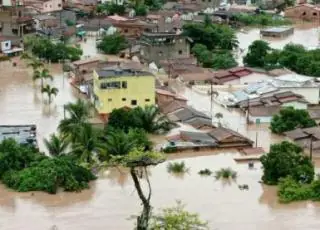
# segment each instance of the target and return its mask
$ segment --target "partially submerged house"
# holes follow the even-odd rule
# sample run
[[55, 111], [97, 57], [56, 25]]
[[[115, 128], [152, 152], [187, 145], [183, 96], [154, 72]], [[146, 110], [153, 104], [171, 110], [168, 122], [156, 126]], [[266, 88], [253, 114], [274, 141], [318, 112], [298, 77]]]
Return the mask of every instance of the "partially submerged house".
[[311, 21], [315, 22], [319, 22], [320, 18], [320, 7], [316, 5], [306, 4], [301, 4], [290, 7], [289, 7], [285, 9], [285, 17], [303, 20]]
[[300, 95], [310, 104], [318, 104], [319, 102], [320, 89], [319, 84], [314, 77], [310, 77], [296, 74], [286, 74], [281, 76], [273, 78], [274, 79], [251, 84], [250, 84], [243, 90], [236, 91], [231, 93], [227, 97], [227, 99], [222, 102], [229, 106], [234, 106], [238, 103], [244, 101], [256, 99], [258, 98], [271, 96], [275, 94], [290, 91], [296, 95]]
[[259, 82], [273, 79], [273, 77], [268, 74], [249, 67], [236, 67], [230, 69], [222, 70], [214, 72], [212, 80], [213, 84], [220, 85], [247, 85], [247, 84]]
[[181, 34], [173, 33], [169, 33], [161, 32], [163, 33], [153, 32], [144, 32], [141, 37], [139, 42], [141, 47], [140, 54], [140, 59], [144, 62], [150, 63], [153, 62], [158, 65], [161, 60], [170, 59], [190, 58], [190, 42], [188, 38]]
[[279, 93], [274, 93], [273, 95], [259, 98], [251, 100], [242, 101], [236, 105], [247, 113], [248, 119], [250, 122], [257, 123], [267, 123], [271, 122], [272, 116], [280, 111], [282, 107], [288, 107], [290, 106], [296, 109], [307, 109], [309, 103], [300, 95], [294, 93], [290, 91]]
[[301, 147], [305, 149], [310, 149], [312, 146], [312, 150], [316, 150], [318, 153], [320, 150], [320, 127], [310, 127], [312, 128], [308, 128], [300, 129], [300, 128], [290, 131], [284, 133], [287, 138], [291, 141], [292, 141]]
[[186, 105], [187, 103], [187, 99], [179, 95], [174, 93], [167, 90], [161, 89], [156, 89], [156, 102], [160, 108], [169, 104], [174, 101], [177, 101], [182, 104]]
[[37, 142], [37, 137], [36, 133], [37, 129], [36, 130], [36, 125], [0, 125], [0, 142], [6, 139], [12, 138], [13, 139], [18, 143], [20, 144], [33, 146], [34, 147], [38, 147]]
[[179, 122], [185, 124], [186, 124], [200, 130], [206, 130], [211, 129], [215, 127], [212, 123], [212, 119], [210, 117], [203, 113], [189, 106], [178, 104], [175, 110], [171, 112], [167, 113], [168, 118], [173, 122]]
[[108, 22], [109, 23], [118, 30], [116, 31], [120, 33], [123, 35], [128, 38], [136, 39], [140, 37], [141, 36], [143, 32], [149, 32], [156, 31], [156, 25], [151, 23], [145, 22], [138, 18], [128, 18], [116, 15], [112, 15], [114, 16], [108, 16], [104, 21]]
[[220, 128], [215, 128], [205, 132], [197, 131], [181, 131], [176, 135], [174, 135], [167, 137], [168, 143], [165, 147], [174, 148], [179, 151], [180, 150], [186, 150], [190, 149], [197, 150], [211, 148], [241, 148], [252, 147], [253, 141], [234, 131], [226, 128], [218, 127]]

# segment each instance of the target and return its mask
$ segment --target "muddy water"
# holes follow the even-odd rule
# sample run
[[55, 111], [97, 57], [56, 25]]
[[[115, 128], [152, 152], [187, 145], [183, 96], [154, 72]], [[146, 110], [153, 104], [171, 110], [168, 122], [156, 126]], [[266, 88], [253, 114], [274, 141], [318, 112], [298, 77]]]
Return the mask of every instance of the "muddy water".
[[[320, 224], [318, 216], [320, 212], [320, 207], [316, 204], [306, 202], [289, 205], [280, 205], [276, 201], [274, 188], [266, 188], [258, 182], [261, 176], [260, 166], [256, 164], [256, 170], [249, 170], [245, 164], [236, 164], [232, 158], [237, 155], [236, 151], [221, 152], [217, 155], [210, 153], [202, 153], [203, 156], [189, 158], [191, 154], [176, 156], [183, 159], [189, 168], [189, 172], [182, 176], [173, 176], [166, 172], [166, 162], [150, 170], [153, 191], [152, 202], [155, 207], [159, 208], [172, 205], [177, 199], [185, 203], [188, 210], [199, 212], [203, 218], [209, 221], [211, 229], [231, 230], [240, 229], [254, 230], [259, 229], [266, 230], [271, 228], [285, 230], [316, 229]], [[112, 170], [92, 184], [92, 188], [81, 193], [61, 193], [57, 195], [49, 195], [36, 192], [33, 196], [29, 193], [19, 194], [0, 187], [0, 229], [16, 230], [23, 229], [43, 230], [55, 226], [60, 230], [85, 230], [89, 229], [102, 230], [106, 229], [119, 230], [132, 229], [133, 224], [130, 216], [136, 214], [139, 210], [139, 202], [130, 179], [125, 171]], [[230, 166], [239, 173], [236, 181], [217, 181], [212, 177], [200, 177], [197, 173], [200, 169], [207, 168], [214, 170]], [[238, 188], [238, 184], [249, 184], [249, 191], [240, 191]]]
[[77, 92], [73, 90], [69, 83], [67, 78], [63, 76], [61, 66], [54, 64], [46, 66], [48, 67], [54, 77], [53, 81], [48, 80], [46, 83], [58, 88], [59, 92], [56, 98], [54, 98], [52, 104], [48, 105], [46, 96], [41, 94], [40, 85], [40, 81], [34, 84], [32, 80], [32, 71], [26, 68], [25, 64], [17, 59], [14, 60], [19, 63], [17, 67], [12, 67], [12, 63], [5, 62], [0, 63], [1, 74], [0, 75], [0, 99], [0, 116], [1, 124], [11, 125], [18, 124], [36, 124], [38, 128], [37, 134], [40, 147], [42, 147], [42, 139], [51, 133], [56, 131], [56, 128], [59, 121], [63, 116], [63, 105], [67, 102], [75, 100]]
[[318, 46], [319, 42], [319, 35], [317, 26], [309, 23], [301, 24], [296, 25], [294, 30], [294, 34], [284, 38], [280, 38], [260, 37], [260, 29], [245, 29], [237, 33], [237, 38], [239, 41], [239, 47], [245, 51], [241, 54], [240, 53], [238, 59], [239, 64], [242, 64], [242, 58], [246, 53], [251, 43], [256, 40], [262, 39], [268, 42], [272, 48], [278, 49], [282, 49], [285, 45], [289, 43], [300, 44], [304, 46], [309, 49], [314, 49]]
[[[238, 154], [236, 150], [229, 150], [225, 152], [214, 152], [188, 153], [170, 156], [171, 160], [184, 161], [190, 169], [188, 173], [183, 176], [172, 176], [166, 172], [166, 162], [150, 170], [153, 192], [152, 203], [154, 207], [159, 208], [173, 205], [177, 199], [187, 204], [187, 210], [199, 212], [204, 219], [208, 220], [212, 229], [231, 230], [238, 229], [257, 230], [255, 229], [308, 230], [319, 229], [320, 223], [320, 206], [316, 203], [303, 202], [290, 205], [281, 205], [277, 203], [275, 188], [262, 186], [259, 182], [261, 175], [261, 170], [258, 164], [255, 170], [249, 170], [245, 164], [236, 164], [232, 158]], [[0, 185], [0, 229], [9, 230], [31, 229], [36, 230], [54, 229], [65, 230], [85, 230], [89, 229], [100, 230], [123, 230], [132, 229], [133, 223], [130, 216], [138, 213], [140, 209], [139, 202], [132, 184], [131, 179], [125, 171], [110, 170], [90, 185], [91, 189], [78, 193], [60, 193], [56, 195], [50, 195], [38, 192], [21, 194], [11, 191]], [[78, 95], [68, 83], [67, 79], [63, 77], [61, 69], [58, 65], [50, 65], [54, 78], [51, 84], [60, 89], [59, 93], [50, 106], [45, 104], [46, 98], [39, 93], [39, 84], [34, 85], [31, 79], [31, 71], [26, 69], [23, 63], [19, 63], [17, 67], [12, 67], [10, 63], [0, 63], [0, 116], [1, 124], [21, 124], [36, 123], [38, 128], [38, 138], [40, 146], [43, 150], [42, 139], [55, 131], [58, 123], [63, 116], [63, 104], [75, 100]], [[237, 130], [255, 140], [256, 129], [258, 131], [258, 146], [268, 147], [269, 143], [280, 141], [279, 137], [275, 137], [270, 134], [266, 126], [257, 127], [253, 126], [245, 127], [245, 117], [214, 104], [213, 111], [224, 113], [224, 125]], [[225, 182], [217, 181], [211, 177], [206, 178], [200, 177], [197, 173], [200, 169], [207, 168], [214, 170], [223, 167], [231, 167], [239, 173], [236, 182]], [[208, 97], [197, 95], [188, 90], [181, 91], [197, 109], [210, 113], [210, 102]], [[94, 56], [97, 52], [93, 45], [93, 39], [81, 44], [84, 49], [84, 56]], [[249, 184], [249, 191], [240, 191], [237, 184]], [[249, 36], [241, 40], [240, 46], [248, 40]], [[156, 136], [153, 140], [160, 140]]]

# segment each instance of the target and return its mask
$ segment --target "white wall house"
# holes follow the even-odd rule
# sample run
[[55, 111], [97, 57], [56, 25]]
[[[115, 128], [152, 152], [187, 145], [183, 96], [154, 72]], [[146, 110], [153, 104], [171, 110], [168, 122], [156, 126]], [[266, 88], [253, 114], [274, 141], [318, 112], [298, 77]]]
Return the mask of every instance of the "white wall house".
[[273, 77], [266, 74], [256, 73], [254, 72], [250, 74], [246, 76], [245, 76], [229, 81], [225, 82], [224, 85], [245, 85], [253, 83], [261, 82], [267, 80], [271, 80]]
[[11, 41], [9, 40], [5, 40], [0, 42], [1, 44], [1, 52], [6, 51], [11, 49], [12, 45], [11, 46]]

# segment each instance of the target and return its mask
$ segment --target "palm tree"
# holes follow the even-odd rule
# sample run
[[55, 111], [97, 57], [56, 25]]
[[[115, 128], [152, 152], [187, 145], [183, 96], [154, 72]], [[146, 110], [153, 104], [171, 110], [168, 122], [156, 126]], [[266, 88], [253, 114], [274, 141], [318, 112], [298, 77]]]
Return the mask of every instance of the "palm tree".
[[49, 141], [48, 139], [44, 139], [44, 143], [51, 156], [59, 156], [65, 154], [69, 144], [64, 138], [60, 138], [54, 134], [52, 134], [51, 133]]
[[68, 104], [64, 106], [65, 112], [67, 112], [69, 116], [64, 118], [60, 123], [58, 128], [61, 133], [69, 138], [74, 143], [77, 137], [77, 133], [79, 132], [81, 127], [85, 124], [86, 124], [89, 117], [90, 109], [89, 105], [87, 103], [80, 99], [78, 99], [76, 103], [68, 103]]
[[81, 163], [91, 163], [93, 162], [93, 158], [95, 154], [98, 156], [104, 152], [105, 150], [104, 146], [102, 144], [99, 140], [99, 132], [93, 128], [90, 124], [83, 124], [79, 130], [75, 143], [73, 143], [72, 147], [72, 151], [78, 158]]
[[46, 87], [42, 88], [41, 92], [44, 93], [46, 93], [48, 96], [48, 100], [50, 105], [51, 101], [52, 95], [56, 96], [58, 94], [59, 90], [57, 88], [53, 87], [49, 86], [51, 85], [46, 85]]
[[[40, 68], [44, 66], [43, 61], [42, 63], [39, 59], [35, 58], [31, 58], [29, 55], [31, 62], [26, 66], [30, 67], [31, 66], [34, 71], [39, 69]], [[24, 55], [24, 57], [29, 57], [26, 55], [28, 54]]]
[[43, 88], [43, 84], [45, 79], [48, 79], [53, 80], [52, 74], [51, 76], [48, 69], [42, 69], [40, 72], [38, 69], [34, 69], [33, 78], [33, 80], [34, 82], [39, 79], [41, 80], [41, 89]]
[[172, 124], [169, 120], [165, 115], [161, 114], [159, 108], [153, 105], [151, 106], [146, 106], [145, 108], [137, 107], [134, 112], [134, 115], [137, 120], [139, 124], [139, 127], [143, 128], [146, 132], [151, 133], [158, 133], [170, 130]]
[[118, 156], [122, 156], [126, 155], [135, 147], [135, 143], [134, 142], [125, 132], [121, 130], [118, 130], [111, 133], [111, 132], [107, 135], [106, 140], [105, 146], [107, 154], [109, 155]]
[[218, 120], [218, 124], [220, 128], [221, 126], [221, 119], [223, 118], [223, 114], [219, 112], [215, 114], [215, 118], [219, 119]]

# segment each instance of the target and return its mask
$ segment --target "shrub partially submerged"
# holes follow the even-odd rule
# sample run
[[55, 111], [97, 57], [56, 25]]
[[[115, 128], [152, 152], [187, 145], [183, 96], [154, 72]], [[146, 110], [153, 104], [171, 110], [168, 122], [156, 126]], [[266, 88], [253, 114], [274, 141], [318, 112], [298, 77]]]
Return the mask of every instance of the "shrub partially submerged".
[[96, 177], [88, 170], [74, 163], [75, 161], [66, 156], [51, 158], [44, 155], [34, 148], [29, 146], [19, 145], [14, 139], [8, 139], [0, 142], [0, 177], [3, 183], [9, 187], [20, 192], [35, 191], [44, 191], [50, 193], [57, 193], [58, 188], [62, 188], [66, 191], [79, 191], [89, 186], [88, 182]]
[[318, 201], [320, 200], [320, 181], [318, 177], [318, 179], [313, 181], [309, 184], [301, 183], [296, 181], [291, 177], [290, 176], [285, 178], [280, 179], [278, 194], [279, 198], [279, 201], [283, 203], [287, 203], [295, 201], [311, 200]]
[[210, 176], [213, 172], [209, 169], [205, 168], [207, 169], [200, 170], [198, 173], [199, 175], [206, 176]]
[[59, 188], [62, 188], [66, 191], [81, 191], [81, 190], [89, 187], [88, 182], [96, 178], [91, 172], [84, 168], [73, 163], [69, 159], [65, 158], [48, 158], [43, 160], [39, 163], [32, 166], [24, 169], [20, 171], [9, 171], [5, 173], [2, 180], [4, 184], [11, 188], [20, 192], [35, 191], [45, 191], [52, 194], [56, 193]]
[[236, 179], [237, 175], [237, 172], [233, 170], [230, 168], [221, 168], [221, 169], [215, 172], [215, 178], [218, 179]]
[[184, 173], [188, 171], [188, 169], [185, 164], [185, 162], [181, 161], [183, 162], [169, 162], [167, 166], [167, 169], [169, 173]]

